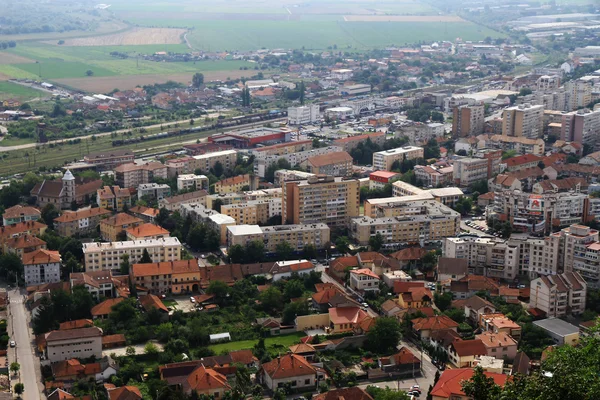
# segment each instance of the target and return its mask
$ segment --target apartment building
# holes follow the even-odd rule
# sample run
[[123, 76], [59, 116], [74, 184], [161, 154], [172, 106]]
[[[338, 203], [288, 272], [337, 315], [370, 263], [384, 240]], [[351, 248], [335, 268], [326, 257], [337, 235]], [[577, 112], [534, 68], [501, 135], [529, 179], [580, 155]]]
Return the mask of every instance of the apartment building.
[[282, 198], [271, 198], [273, 199], [261, 200], [253, 200], [246, 202], [221, 206], [221, 213], [235, 219], [237, 225], [265, 225], [270, 218], [278, 216], [280, 217], [282, 212]]
[[72, 212], [65, 212], [54, 220], [54, 227], [58, 234], [64, 237], [88, 235], [95, 232], [101, 220], [107, 218], [112, 214], [109, 210], [102, 208], [88, 208]]
[[452, 135], [455, 137], [464, 137], [475, 136], [483, 133], [485, 122], [485, 108], [483, 104], [474, 104], [472, 105], [462, 105], [458, 106], [453, 109], [453, 114]]
[[226, 150], [222, 151], [193, 156], [189, 163], [188, 167], [189, 171], [195, 171], [199, 170], [203, 173], [208, 173], [218, 162], [225, 169], [233, 169], [237, 160], [237, 151], [233, 150]]
[[151, 200], [155, 200], [159, 201], [172, 195], [170, 186], [166, 184], [149, 183], [140, 184], [137, 188], [137, 195], [140, 200], [146, 198]]
[[522, 104], [517, 106], [507, 108], [503, 111], [502, 134], [504, 136], [511, 136], [524, 137], [532, 139], [536, 139], [541, 137], [543, 133], [543, 119], [544, 109], [543, 105]]
[[586, 109], [583, 109], [571, 112], [562, 114], [561, 128], [560, 133], [560, 139], [565, 141], [576, 142], [582, 144], [593, 145], [598, 141], [600, 134], [600, 109], [592, 110]]
[[125, 213], [120, 213], [111, 217], [100, 220], [100, 232], [103, 240], [112, 242], [118, 240], [117, 236], [128, 229], [143, 224], [143, 220]]
[[177, 176], [185, 174], [190, 174], [194, 173], [193, 166], [192, 164], [194, 160], [191, 156], [186, 156], [181, 158], [171, 159], [166, 161], [167, 170], [167, 174], [169, 178], [177, 177]]
[[47, 249], [46, 242], [33, 235], [24, 235], [13, 238], [7, 241], [4, 247], [4, 253], [16, 254], [20, 259], [24, 254], [40, 249]]
[[129, 277], [131, 282], [137, 286], [144, 287], [151, 294], [177, 294], [198, 292], [200, 288], [200, 282], [201, 278], [199, 262], [196, 258], [191, 260], [184, 260], [152, 263], [140, 264], [133, 264], [130, 270]]
[[269, 156], [281, 156], [295, 153], [300, 152], [308, 151], [313, 149], [313, 144], [312, 140], [298, 140], [300, 141], [295, 141], [280, 143], [268, 146], [260, 147], [249, 150], [250, 154], [255, 156], [256, 159], [260, 159], [265, 158]]
[[500, 172], [500, 166], [502, 154], [502, 150], [488, 150], [479, 152], [472, 158], [462, 157], [454, 160], [453, 167], [453, 179], [458, 186], [465, 187], [482, 180], [488, 180]]
[[205, 207], [199, 204], [183, 204], [180, 208], [180, 213], [184, 218], [191, 217], [193, 221], [205, 223], [211, 229], [215, 230], [220, 236], [220, 244], [222, 245], [226, 243], [227, 239], [227, 227], [236, 224], [236, 220], [232, 217], [220, 213], [210, 208]]
[[209, 179], [204, 175], [187, 174], [177, 175], [177, 187], [178, 191], [187, 190], [208, 190], [209, 184]]
[[545, 153], [545, 144], [544, 140], [540, 138], [532, 139], [525, 137], [498, 135], [492, 135], [485, 143], [488, 148], [497, 149], [504, 151], [514, 151], [519, 154], [531, 154], [539, 157], [543, 157]]
[[258, 176], [247, 174], [239, 175], [229, 178], [224, 179], [215, 183], [214, 188], [215, 193], [220, 194], [234, 193], [239, 192], [252, 190], [256, 190], [258, 187]]
[[531, 281], [530, 286], [530, 307], [538, 309], [544, 312], [546, 317], [556, 317], [558, 318], [581, 314], [585, 311], [587, 284], [583, 277], [577, 272], [566, 272], [559, 275], [552, 275], [540, 277]]
[[369, 174], [369, 189], [373, 190], [374, 189], [383, 189], [386, 185], [391, 183], [400, 178], [401, 174], [396, 172], [380, 171], [376, 171]]
[[445, 128], [444, 124], [438, 123], [431, 123], [409, 122], [406, 121], [396, 130], [395, 137], [406, 137], [408, 140], [408, 144], [413, 145], [419, 145], [427, 142], [432, 139], [436, 139], [444, 136], [445, 132]]
[[289, 170], [285, 169], [275, 171], [274, 185], [280, 187], [287, 181], [305, 180], [311, 177], [316, 175], [314, 174], [302, 171]]
[[84, 162], [95, 166], [99, 169], [104, 169], [109, 170], [119, 165], [129, 163], [133, 163], [135, 158], [134, 154], [131, 150], [127, 149], [112, 149], [106, 152], [92, 153], [84, 156]]
[[224, 195], [214, 194], [206, 196], [206, 207], [211, 209], [214, 208], [217, 201], [222, 205], [237, 204], [255, 200], [266, 200], [274, 198], [282, 198], [282, 188], [273, 188], [271, 189], [264, 189], [239, 193], [229, 193]]
[[266, 252], [275, 253], [278, 243], [287, 242], [296, 251], [301, 251], [308, 244], [314, 245], [318, 249], [323, 248], [330, 240], [330, 229], [328, 225], [323, 223], [315, 223], [311, 224], [281, 225], [277, 226], [261, 227], [257, 225], [233, 225], [227, 227], [227, 246], [239, 245], [244, 246], [253, 241], [258, 240], [264, 243]]
[[118, 269], [122, 260], [123, 255], [128, 255], [131, 264], [138, 262], [146, 249], [153, 262], [176, 261], [181, 260], [181, 244], [176, 237], [170, 237], [168, 238], [130, 241], [103, 243], [83, 243], [83, 249], [86, 272], [92, 271]]
[[125, 230], [127, 240], [135, 241], [135, 240], [158, 239], [170, 237], [170, 232], [167, 230], [157, 225], [150, 223], [146, 223], [133, 227], [131, 227]]
[[[449, 207], [454, 207], [455, 205], [464, 195], [463, 191], [460, 189], [455, 187], [451, 187], [428, 189], [421, 189], [408, 183], [401, 181], [395, 181], [392, 185], [392, 194], [397, 197], [414, 196], [422, 196], [422, 199], [433, 199]], [[392, 203], [396, 200], [389, 198], [387, 200]], [[398, 202], [405, 202], [405, 199], [397, 199]]]
[[327, 154], [314, 156], [307, 159], [303, 165], [307, 167], [308, 172], [317, 175], [341, 176], [346, 177], [351, 176], [353, 172], [353, 158], [345, 150], [340, 152], [335, 152]]
[[367, 216], [351, 219], [349, 233], [352, 238], [361, 245], [368, 245], [370, 238], [380, 234], [384, 237], [384, 243], [421, 243], [439, 240], [457, 235], [460, 231], [460, 214], [448, 207], [436, 201], [428, 200], [424, 201], [413, 201], [402, 204], [397, 208], [403, 209], [403, 212], [394, 212], [400, 215], [372, 218]]
[[373, 143], [381, 147], [385, 144], [386, 136], [384, 132], [375, 132], [373, 133], [365, 134], [353, 136], [348, 137], [334, 140], [333, 145], [339, 147], [344, 151], [349, 152], [355, 148], [361, 143], [369, 140]]
[[580, 108], [586, 107], [592, 100], [592, 95], [593, 83], [591, 80], [580, 78], [581, 79], [572, 80], [565, 83], [564, 87], [567, 94], [567, 102], [569, 110], [576, 110]]
[[40, 249], [35, 251], [23, 254], [22, 259], [24, 272], [25, 284], [27, 286], [41, 285], [42, 284], [60, 282], [61, 278], [60, 268], [61, 266], [61, 257], [59, 251], [52, 251], [44, 249]]
[[45, 232], [48, 226], [44, 224], [37, 221], [27, 221], [25, 222], [20, 222], [12, 225], [0, 227], [0, 247], [4, 249], [7, 242], [13, 239], [18, 237], [27, 235], [42, 236]]
[[158, 162], [151, 162], [146, 164], [137, 164], [133, 163], [121, 164], [114, 169], [115, 175], [115, 183], [122, 188], [137, 188], [139, 185], [144, 184], [151, 183], [154, 178], [158, 178], [167, 179], [168, 176], [167, 171], [167, 166]]
[[358, 217], [360, 204], [359, 189], [359, 181], [355, 179], [345, 179], [340, 177], [324, 176], [315, 176], [307, 180], [286, 182], [282, 189], [282, 223], [304, 224], [315, 223], [325, 223], [330, 226], [344, 226], [350, 218]]
[[405, 161], [422, 158], [424, 157], [424, 152], [423, 148], [414, 146], [406, 146], [399, 148], [391, 149], [373, 153], [373, 169], [380, 170], [390, 171], [395, 161], [401, 162]]
[[118, 186], [105, 186], [97, 191], [97, 205], [101, 208], [118, 211], [124, 211], [122, 209], [131, 207], [133, 203], [132, 192], [128, 189], [123, 189]]
[[52, 363], [73, 359], [73, 358], [86, 359], [94, 356], [97, 360], [102, 358], [102, 340], [103, 330], [97, 327], [78, 328], [77, 329], [52, 331], [45, 334], [44, 337], [46, 343], [45, 358]]
[[254, 174], [264, 179], [267, 170], [270, 166], [277, 163], [281, 159], [288, 161], [293, 166], [301, 165], [306, 162], [309, 158], [321, 155], [326, 155], [342, 151], [341, 148], [336, 146], [328, 146], [309, 150], [279, 155], [266, 155], [263, 153], [259, 153], [255, 159], [254, 164]]
[[38, 221], [41, 217], [41, 211], [35, 207], [16, 205], [5, 210], [2, 216], [3, 218], [3, 225], [6, 226], [16, 224], [21, 222], [34, 221]]
[[288, 110], [288, 123], [291, 125], [299, 125], [310, 124], [316, 122], [320, 119], [320, 109], [318, 104], [312, 104], [308, 105], [292, 107], [288, 107], [287, 112]]
[[[587, 251], [594, 252], [594, 246], [588, 250], [588, 246], [597, 243], [600, 239], [598, 231], [583, 225], [574, 224], [559, 231], [549, 234], [548, 239], [552, 245], [553, 251], [557, 256], [555, 262], [559, 271], [574, 271], [575, 257], [577, 256], [580, 267]], [[594, 257], [590, 254], [589, 261], [593, 261]], [[581, 271], [582, 275], [586, 275], [586, 272]]]
[[352, 270], [350, 272], [349, 284], [352, 289], [362, 292], [379, 292], [379, 286], [380, 280], [379, 276], [366, 267], [362, 269], [358, 269]]
[[433, 187], [442, 186], [448, 184], [453, 181], [453, 173], [454, 169], [453, 166], [445, 167], [428, 166], [416, 165], [413, 170], [414, 171], [416, 180], [426, 187]]
[[161, 208], [165, 208], [169, 211], [173, 211], [177, 210], [184, 204], [199, 204], [205, 206], [207, 205], [207, 200], [208, 192], [202, 189], [196, 191], [185, 193], [178, 195], [164, 198], [158, 201], [158, 203]]

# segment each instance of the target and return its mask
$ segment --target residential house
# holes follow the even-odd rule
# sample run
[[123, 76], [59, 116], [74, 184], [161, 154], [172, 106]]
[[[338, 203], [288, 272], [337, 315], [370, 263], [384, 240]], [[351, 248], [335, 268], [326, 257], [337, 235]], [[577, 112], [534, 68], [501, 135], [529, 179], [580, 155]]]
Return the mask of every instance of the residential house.
[[475, 338], [481, 340], [481, 341], [487, 350], [487, 355], [493, 357], [513, 362], [517, 354], [517, 349], [518, 345], [517, 341], [507, 334], [503, 332], [497, 334], [487, 331], [475, 336]]
[[[462, 387], [462, 382], [470, 380], [474, 374], [474, 370], [471, 368], [458, 368], [456, 369], [447, 369], [441, 374], [440, 378], [431, 391], [432, 400], [468, 400], [472, 398], [464, 394]], [[493, 379], [494, 383], [503, 388], [508, 379], [508, 375], [490, 372], [484, 372], [485, 376]]]
[[433, 317], [419, 318], [411, 320], [412, 325], [413, 329], [418, 335], [422, 339], [428, 338], [432, 332], [434, 332], [445, 329], [449, 329], [457, 331], [459, 324], [454, 321], [450, 318], [444, 315], [438, 315]]
[[23, 254], [22, 259], [25, 282], [26, 286], [40, 285], [42, 284], [58, 282], [61, 280], [61, 257], [59, 251], [52, 251], [44, 249], [40, 249], [32, 252]]
[[[47, 393], [50, 393], [47, 398], [47, 400], [92, 400], [92, 395], [80, 396], [76, 397], [64, 390], [60, 387], [52, 386], [48, 386], [48, 383], [53, 383], [51, 384], [63, 386], [65, 385], [61, 382], [46, 382], [46, 387]], [[53, 391], [49, 391], [53, 389]]]
[[93, 356], [97, 358], [102, 358], [102, 329], [95, 327], [84, 328], [61, 331], [52, 331], [45, 334], [46, 348], [46, 359], [53, 363], [74, 358], [86, 359]]
[[171, 261], [157, 263], [135, 264], [130, 268], [130, 279], [132, 283], [138, 287], [145, 289], [147, 293], [154, 294], [172, 293], [177, 294], [196, 292], [200, 290], [201, 273], [198, 259]]
[[372, 291], [379, 292], [379, 287], [380, 279], [378, 275], [377, 275], [369, 269], [365, 268], [360, 269], [351, 270], [349, 283], [351, 288], [361, 292]]
[[380, 368], [385, 372], [391, 372], [415, 376], [421, 374], [421, 366], [420, 359], [415, 356], [408, 348], [402, 347], [398, 352], [390, 356], [384, 357], [380, 357], [378, 361]]
[[125, 335], [123, 334], [116, 334], [112, 335], [106, 335], [102, 337], [102, 343], [103, 349], [108, 349], [118, 347], [122, 347], [126, 346], [127, 341]]
[[257, 374], [258, 380], [268, 388], [273, 391], [288, 384], [295, 390], [304, 391], [311, 391], [315, 389], [317, 385], [317, 369], [310, 364], [305, 358], [294, 354], [287, 354], [278, 357], [269, 362], [263, 364]]
[[79, 319], [81, 320], [77, 320], [67, 321], [59, 324], [59, 330], [66, 330], [77, 329], [81, 328], [90, 327], [94, 325], [92, 320], [88, 319]]
[[168, 319], [169, 311], [160, 298], [152, 294], [145, 295], [139, 296], [138, 300], [140, 304], [147, 313], [154, 309], [158, 310], [164, 320]]
[[448, 356], [451, 363], [458, 368], [469, 367], [476, 365], [475, 361], [478, 357], [487, 355], [487, 350], [482, 341], [478, 339], [473, 339], [471, 340], [457, 340], [452, 342], [447, 349]]
[[414, 309], [418, 309], [426, 307], [431, 307], [433, 298], [433, 295], [430, 289], [423, 287], [409, 287], [407, 291], [400, 293], [399, 292], [398, 303], [402, 308], [408, 309], [410, 308]]
[[358, 307], [336, 307], [328, 310], [330, 324], [329, 328], [332, 333], [337, 333], [350, 332], [355, 330], [355, 328], [366, 320], [371, 319], [367, 312]]
[[302, 343], [290, 346], [289, 345], [290, 352], [293, 354], [303, 357], [308, 361], [312, 361], [314, 356], [316, 353], [316, 351], [315, 347], [308, 343]]
[[36, 236], [27, 234], [25, 235], [16, 237], [7, 241], [4, 248], [6, 253], [15, 254], [20, 258], [26, 253], [32, 252], [41, 249], [47, 249], [46, 242]]
[[437, 280], [440, 282], [444, 282], [450, 280], [459, 280], [465, 277], [468, 273], [468, 260], [460, 258], [451, 258], [439, 257], [436, 270], [437, 276]]
[[409, 269], [415, 269], [421, 264], [421, 260], [427, 251], [421, 247], [410, 247], [397, 251], [389, 255], [390, 258], [394, 259], [399, 262], [400, 268], [408, 270]]
[[211, 396], [215, 399], [220, 399], [224, 397], [225, 393], [232, 390], [225, 376], [214, 369], [206, 367], [196, 361], [188, 361], [190, 362], [176, 363], [159, 367], [159, 372], [163, 381], [166, 381], [169, 386], [177, 388], [187, 395], [195, 392], [199, 395], [204, 395]]
[[513, 362], [513, 366], [511, 371], [511, 375], [514, 375], [518, 373], [525, 376], [529, 375], [531, 363], [530, 359], [525, 352], [519, 351], [515, 357]]
[[335, 259], [330, 262], [329, 267], [329, 274], [336, 278], [340, 280], [345, 280], [347, 272], [352, 269], [357, 267], [360, 265], [357, 256], [343, 256]]
[[5, 210], [2, 216], [4, 226], [11, 225], [21, 222], [32, 221], [36, 221], [41, 218], [41, 214], [40, 210], [34, 207], [28, 206], [16, 205]]
[[160, 210], [156, 208], [152, 208], [143, 206], [134, 206], [129, 209], [128, 213], [136, 217], [141, 219], [147, 223], [154, 223], [156, 218], [159, 214]]
[[170, 237], [170, 232], [167, 230], [157, 225], [150, 223], [143, 223], [145, 224], [138, 225], [134, 227], [131, 227], [125, 230], [126, 234], [127, 240], [131, 240], [156, 239]]
[[91, 310], [91, 314], [94, 320], [97, 319], [106, 319], [111, 312], [113, 307], [120, 303], [125, 299], [122, 298], [111, 298], [103, 301], [95, 306]]
[[143, 222], [143, 220], [125, 213], [119, 213], [112, 217], [104, 219], [100, 221], [100, 228], [101, 236], [103, 240], [112, 242], [119, 241], [119, 235], [126, 236], [125, 231], [130, 228], [140, 226]]
[[87, 208], [72, 212], [65, 212], [54, 220], [54, 225], [55, 229], [60, 236], [68, 237], [73, 236], [85, 236], [96, 232], [101, 220], [113, 214], [108, 210], [104, 208]]
[[27, 235], [42, 236], [45, 232], [48, 226], [36, 221], [27, 221], [25, 222], [20, 222], [12, 225], [0, 227], [0, 247], [4, 249], [8, 241], [17, 237]]
[[452, 306], [456, 308], [464, 308], [465, 317], [476, 323], [480, 322], [481, 315], [495, 313], [497, 308], [492, 303], [487, 300], [476, 295], [464, 300], [457, 300], [453, 301]]
[[521, 326], [508, 318], [504, 314], [500, 313], [493, 313], [491, 314], [483, 314], [480, 319], [479, 324], [485, 331], [490, 331], [497, 334], [501, 333], [505, 333], [512, 337], [516, 340], [520, 340], [522, 330]]
[[109, 390], [108, 391], [109, 400], [142, 400], [142, 395], [138, 387], [134, 386], [122, 386], [117, 388]]
[[93, 363], [81, 364], [78, 359], [68, 359], [51, 364], [52, 374], [55, 381], [70, 382], [74, 382], [78, 380], [87, 380], [92, 378], [95, 382], [96, 374], [100, 373], [100, 363]]
[[159, 205], [161, 208], [163, 207], [170, 211], [174, 211], [179, 210], [181, 205], [188, 204], [199, 204], [206, 207], [206, 197], [208, 196], [208, 192], [205, 190], [198, 190], [196, 191], [182, 194], [170, 197], [162, 198], [164, 199], [159, 200]]
[[120, 187], [115, 185], [116, 186], [105, 186], [97, 191], [97, 203], [99, 207], [117, 211], [121, 211], [132, 206], [133, 202], [133, 197], [131, 192], [129, 189]]
[[99, 299], [102, 297], [111, 298], [116, 296], [119, 297], [128, 297], [129, 294], [128, 281], [124, 276], [114, 277], [111, 270], [105, 270], [101, 271], [93, 271], [78, 273], [70, 273], [70, 284], [71, 288], [82, 284], [95, 299]]

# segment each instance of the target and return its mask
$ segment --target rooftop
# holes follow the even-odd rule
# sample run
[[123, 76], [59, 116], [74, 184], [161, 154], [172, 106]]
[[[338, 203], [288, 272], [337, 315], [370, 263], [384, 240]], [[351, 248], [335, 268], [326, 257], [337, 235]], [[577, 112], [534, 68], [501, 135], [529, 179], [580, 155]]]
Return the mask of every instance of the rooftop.
[[578, 327], [567, 322], [557, 318], [552, 317], [546, 319], [535, 321], [532, 323], [556, 335], [564, 337], [572, 334], [579, 333], [579, 329]]

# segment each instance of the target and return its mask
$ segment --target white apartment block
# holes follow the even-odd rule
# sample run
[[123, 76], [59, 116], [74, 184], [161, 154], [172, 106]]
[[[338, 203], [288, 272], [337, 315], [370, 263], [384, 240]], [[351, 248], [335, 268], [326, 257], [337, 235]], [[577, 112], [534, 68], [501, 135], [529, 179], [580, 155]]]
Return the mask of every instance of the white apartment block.
[[583, 109], [564, 114], [562, 114], [561, 140], [578, 142], [582, 144], [594, 145], [598, 140], [600, 136], [600, 110], [596, 110], [592, 111], [588, 109]]
[[479, 181], [488, 179], [488, 160], [480, 158], [471, 158], [464, 157], [455, 160], [453, 166], [453, 179], [458, 186], [466, 187]]
[[503, 112], [503, 116], [502, 135], [507, 136], [511, 136], [524, 137], [532, 139], [536, 139], [542, 136], [543, 130], [543, 117], [544, 107], [540, 105], [522, 104], [517, 106], [507, 108]]
[[565, 83], [564, 87], [567, 94], [567, 103], [570, 110], [576, 110], [579, 108], [586, 107], [592, 100], [592, 89], [593, 85], [591, 80], [583, 79], [578, 79], [576, 80], [572, 80]]
[[102, 340], [103, 330], [97, 327], [89, 327], [87, 328], [81, 328], [77, 329], [52, 331], [45, 334], [45, 339], [47, 344], [46, 351], [46, 359], [53, 363], [61, 361], [69, 360], [73, 358], [84, 359], [89, 358], [94, 356], [98, 359], [102, 358]]
[[424, 148], [413, 146], [405, 146], [400, 148], [391, 149], [373, 153], [373, 168], [376, 170], [384, 170], [389, 171], [395, 161], [401, 162], [425, 157], [424, 156]]
[[147, 250], [153, 262], [177, 261], [181, 259], [181, 249], [182, 245], [176, 237], [170, 237], [166, 238], [129, 241], [102, 243], [83, 243], [83, 249], [86, 272], [104, 270], [112, 270], [119, 269], [123, 255], [128, 255], [130, 264], [138, 263], [143, 254], [144, 250]]
[[267, 170], [269, 166], [276, 163], [280, 159], [285, 159], [294, 167], [303, 163], [312, 157], [322, 155], [344, 151], [341, 147], [335, 146], [328, 146], [325, 147], [281, 155], [272, 155], [257, 153], [254, 164], [254, 174], [264, 179]]
[[138, 186], [137, 189], [137, 195], [139, 199], [146, 197], [159, 201], [171, 195], [171, 188], [166, 184], [146, 183]]
[[209, 182], [208, 178], [204, 175], [186, 174], [177, 176], [177, 187], [178, 191], [185, 190], [190, 190], [194, 188], [194, 187], [198, 190], [208, 190]]
[[576, 272], [568, 272], [558, 275], [543, 276], [530, 282], [530, 307], [539, 309], [545, 312], [547, 317], [554, 317], [558, 318], [582, 314], [585, 309], [587, 285], [581, 275]]
[[199, 170], [205, 173], [209, 172], [218, 162], [222, 165], [224, 169], [234, 169], [237, 159], [237, 151], [233, 150], [225, 150], [223, 151], [215, 152], [193, 156], [189, 163], [188, 167], [190, 171], [194, 171]]
[[316, 122], [320, 119], [320, 110], [318, 104], [312, 104], [308, 105], [293, 107], [288, 107], [288, 123], [291, 125], [301, 125], [308, 124]]
[[26, 286], [31, 286], [59, 282], [61, 279], [60, 269], [61, 265], [61, 257], [58, 251], [51, 251], [44, 249], [39, 249], [32, 252], [23, 254], [22, 261], [23, 261], [24, 275]]
[[227, 246], [239, 245], [243, 246], [257, 240], [263, 242], [265, 246], [265, 251], [273, 253], [276, 251], [277, 245], [283, 242], [287, 242], [296, 251], [301, 251], [308, 244], [314, 245], [318, 249], [323, 248], [330, 240], [330, 229], [328, 225], [323, 223], [317, 223], [315, 224], [307, 224], [285, 225], [262, 227], [255, 225], [236, 225], [227, 227]]

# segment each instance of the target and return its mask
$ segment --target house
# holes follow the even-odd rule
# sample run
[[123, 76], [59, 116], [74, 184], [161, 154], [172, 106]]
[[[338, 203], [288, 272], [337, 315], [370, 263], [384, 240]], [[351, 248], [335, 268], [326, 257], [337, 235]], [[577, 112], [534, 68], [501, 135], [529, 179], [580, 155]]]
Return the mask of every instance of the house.
[[539, 157], [532, 154], [525, 154], [506, 159], [503, 161], [507, 166], [507, 170], [510, 172], [522, 170], [530, 168], [536, 167], [541, 160], [542, 162], [542, 157]]
[[359, 307], [360, 304], [338, 289], [335, 285], [330, 283], [326, 284], [320, 284], [321, 288], [317, 287], [317, 292], [312, 295], [312, 299], [313, 307], [325, 313], [326, 313], [329, 308], [342, 307]]
[[558, 345], [576, 345], [579, 340], [580, 331], [578, 327], [560, 319], [553, 317], [541, 320], [534, 321], [533, 324], [543, 329], [554, 341]]
[[124, 386], [109, 390], [108, 389], [109, 400], [142, 400], [142, 395], [139, 389], [135, 386]]
[[493, 357], [503, 359], [509, 361], [513, 361], [517, 354], [518, 343], [511, 337], [507, 334], [503, 332], [497, 334], [488, 331], [475, 336], [475, 338], [481, 340], [487, 351], [487, 355]]
[[482, 341], [478, 339], [473, 339], [471, 340], [457, 340], [452, 342], [447, 349], [449, 360], [453, 365], [459, 368], [474, 366], [477, 357], [487, 355], [487, 350]]
[[63, 331], [59, 330], [46, 333], [44, 337], [46, 344], [45, 356], [51, 363], [67, 360], [74, 358], [88, 358], [94, 356], [98, 359], [102, 357], [102, 329], [95, 327], [88, 327]]
[[211, 368], [207, 368], [196, 360], [188, 362], [169, 364], [159, 367], [159, 372], [162, 380], [167, 382], [167, 384], [180, 390], [188, 396], [195, 391], [200, 395], [212, 396], [216, 399], [223, 398], [224, 394], [232, 389], [225, 376], [219, 372]]
[[92, 377], [95, 381], [96, 375], [100, 373], [101, 369], [100, 363], [93, 363], [81, 364], [78, 359], [68, 359], [51, 364], [53, 377], [55, 381], [71, 382], [82, 379], [86, 380]]
[[395, 372], [413, 376], [421, 374], [420, 369], [420, 359], [415, 356], [408, 348], [402, 347], [399, 352], [387, 357], [380, 357], [378, 361], [379, 367], [385, 372]]
[[141, 219], [145, 222], [150, 223], [154, 223], [156, 218], [159, 214], [160, 210], [156, 208], [152, 208], [143, 206], [134, 206], [129, 209], [128, 213], [136, 217]]
[[170, 237], [170, 232], [167, 230], [157, 225], [150, 223], [145, 223], [135, 227], [131, 227], [125, 230], [127, 239], [128, 240], [158, 239], [163, 238]]
[[148, 295], [139, 296], [138, 300], [146, 312], [149, 312], [154, 309], [158, 310], [164, 320], [168, 319], [169, 310], [167, 308], [161, 300], [161, 299], [156, 296], [152, 294], [146, 294]]
[[103, 240], [111, 242], [119, 241], [118, 235], [123, 235], [125, 237], [120, 240], [126, 239], [126, 237], [125, 231], [130, 228], [140, 226], [143, 222], [143, 220], [125, 213], [119, 213], [112, 217], [104, 219], [100, 222], [100, 232]]
[[328, 311], [330, 323], [330, 328], [333, 334], [334, 333], [352, 332], [360, 324], [367, 319], [371, 319], [367, 312], [358, 307], [338, 307], [334, 308], [330, 308]]
[[0, 227], [0, 247], [6, 251], [6, 244], [13, 239], [22, 236], [29, 235], [42, 236], [45, 232], [48, 226], [37, 221], [28, 221], [6, 226]]
[[465, 277], [468, 273], [468, 259], [439, 257], [436, 270], [437, 276], [437, 281], [442, 282], [449, 280], [459, 280]]
[[65, 212], [54, 220], [54, 226], [56, 231], [62, 236], [79, 236], [88, 235], [96, 232], [98, 226], [101, 220], [111, 215], [109, 210], [102, 208], [87, 208], [72, 212]]
[[374, 400], [371, 396], [358, 386], [353, 387], [338, 389], [330, 390], [327, 392], [319, 394], [313, 396], [312, 400]]
[[232, 363], [241, 364], [247, 367], [252, 368], [258, 368], [259, 364], [259, 360], [254, 356], [251, 350], [248, 349], [244, 350], [239, 350], [230, 352], [229, 355], [231, 357]]
[[454, 321], [450, 318], [444, 315], [438, 315], [438, 316], [422, 318], [418, 318], [411, 320], [412, 325], [413, 329], [419, 336], [422, 339], [428, 338], [431, 334], [433, 332], [444, 329], [451, 329], [457, 331], [459, 324]]
[[419, 309], [425, 307], [430, 307], [433, 299], [433, 295], [430, 289], [423, 287], [410, 287], [407, 291], [400, 293], [398, 299], [398, 304], [403, 308], [410, 308]]
[[103, 349], [107, 349], [117, 347], [122, 347], [126, 345], [126, 339], [124, 334], [115, 334], [113, 335], [107, 335], [102, 337], [102, 345]]
[[61, 277], [61, 257], [59, 251], [52, 251], [44, 249], [39, 249], [32, 252], [23, 254], [22, 259], [25, 282], [26, 286], [30, 286], [51, 283], [59, 282]]
[[557, 275], [541, 276], [535, 279], [530, 282], [530, 307], [539, 309], [545, 313], [548, 317], [564, 317], [571, 314], [581, 314], [585, 310], [586, 298], [587, 284], [580, 274], [576, 272], [567, 272]]
[[262, 365], [257, 374], [257, 379], [269, 389], [273, 391], [289, 383], [293, 390], [307, 391], [313, 391], [317, 385], [317, 369], [310, 364], [305, 358], [295, 354], [287, 354], [278, 357], [269, 362]]
[[[466, 396], [462, 389], [462, 382], [470, 380], [472, 378], [474, 371], [472, 368], [459, 368], [457, 369], [447, 369], [441, 374], [440, 378], [431, 391], [432, 400], [469, 400], [471, 397]], [[508, 379], [508, 375], [490, 372], [484, 372], [485, 376], [493, 379], [494, 383], [503, 388]]]
[[36, 250], [43, 249], [47, 249], [46, 242], [34, 235], [24, 234], [26, 235], [18, 236], [9, 240], [5, 243], [4, 250], [7, 253], [16, 254], [20, 258], [26, 253], [32, 252]]
[[377, 275], [369, 269], [365, 268], [354, 270], [350, 270], [350, 278], [349, 283], [351, 288], [361, 292], [370, 291], [379, 291], [379, 287], [380, 279], [378, 275]]
[[357, 256], [343, 256], [335, 259], [330, 262], [328, 271], [330, 275], [340, 280], [345, 280], [346, 276], [346, 272], [360, 265]]
[[405, 269], [414, 269], [418, 267], [421, 263], [421, 259], [427, 254], [427, 250], [421, 247], [409, 247], [390, 254], [389, 257], [394, 259], [398, 261], [400, 268]]
[[6, 209], [2, 215], [3, 221], [3, 225], [5, 226], [27, 221], [38, 221], [41, 217], [41, 211], [35, 207], [27, 206], [16, 205]]
[[476, 323], [480, 320], [481, 316], [485, 314], [495, 313], [496, 309], [494, 305], [490, 302], [476, 295], [464, 300], [457, 300], [452, 303], [453, 307], [458, 308], [464, 308], [464, 312], [466, 317]]
[[103, 319], [107, 318], [110, 313], [112, 312], [112, 308], [116, 305], [123, 301], [125, 299], [118, 297], [120, 298], [109, 298], [98, 304], [91, 309], [91, 314], [94, 320], [97, 319]]
[[[57, 387], [48, 395], [47, 400], [92, 400], [92, 396], [89, 395], [76, 397], [67, 392], [61, 388]], [[62, 382], [56, 382], [57, 385], [62, 385]], [[47, 393], [50, 387], [46, 386]]]
[[531, 360], [524, 351], [519, 351], [515, 357], [512, 366], [511, 375], [514, 375], [518, 373], [526, 376], [529, 375], [530, 368], [530, 364]]
[[259, 318], [255, 321], [264, 329], [268, 330], [270, 335], [274, 336], [287, 333], [295, 332], [295, 328], [294, 325], [283, 325], [281, 322], [281, 318], [276, 318], [268, 317], [266, 318]]
[[392, 317], [390, 316], [394, 316], [399, 313], [402, 309], [403, 308], [398, 305], [398, 303], [393, 300], [390, 299], [381, 304], [380, 308], [381, 312], [382, 315]]
[[305, 343], [301, 343], [299, 344], [293, 345], [289, 347], [291, 353], [297, 355], [304, 357], [307, 361], [312, 361], [314, 356], [316, 353], [315, 346], [314, 348], [311, 344]]
[[72, 288], [79, 285], [83, 285], [94, 298], [98, 300], [102, 297], [110, 298], [115, 297], [115, 293], [120, 297], [128, 297], [128, 282], [124, 282], [127, 289], [125, 295], [121, 295], [122, 292], [121, 287], [124, 283], [115, 278], [110, 270], [105, 271], [94, 271], [70, 274], [70, 284]]
[[480, 319], [479, 324], [484, 330], [490, 331], [497, 334], [500, 333], [505, 333], [512, 337], [516, 340], [520, 340], [522, 327], [521, 326], [508, 318], [504, 314], [500, 313], [494, 313], [490, 314], [485, 314], [481, 315]]
[[126, 208], [131, 207], [133, 200], [133, 196], [131, 192], [128, 188], [123, 188], [116, 186], [105, 186], [102, 188], [97, 190], [97, 203], [99, 207], [117, 211], [122, 211]]

